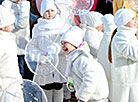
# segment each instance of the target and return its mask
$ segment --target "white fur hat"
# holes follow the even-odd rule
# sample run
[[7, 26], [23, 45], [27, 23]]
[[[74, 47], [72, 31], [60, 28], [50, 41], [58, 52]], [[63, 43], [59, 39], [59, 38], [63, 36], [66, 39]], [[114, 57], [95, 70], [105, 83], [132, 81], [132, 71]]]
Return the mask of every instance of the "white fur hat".
[[103, 15], [101, 13], [94, 11], [90, 11], [92, 12], [87, 12], [89, 13], [85, 14], [86, 18], [86, 24], [89, 26], [93, 27], [97, 27], [103, 24], [102, 19]]
[[120, 9], [116, 12], [114, 17], [114, 21], [117, 27], [118, 25], [118, 27], [121, 26], [127, 24], [132, 18], [136, 16], [136, 14], [130, 9], [125, 9], [127, 8], [123, 9]]
[[0, 28], [2, 28], [10, 25], [14, 23], [15, 22], [15, 18], [13, 14], [6, 8], [4, 6], [0, 5]]
[[52, 0], [42, 0], [40, 13], [42, 17], [44, 13], [44, 12], [49, 9], [52, 9], [56, 11], [54, 12], [57, 12], [57, 8], [54, 1]]
[[71, 27], [62, 35], [61, 40], [61, 41], [65, 41], [68, 42], [77, 47], [83, 42], [83, 30], [77, 26], [73, 26]]

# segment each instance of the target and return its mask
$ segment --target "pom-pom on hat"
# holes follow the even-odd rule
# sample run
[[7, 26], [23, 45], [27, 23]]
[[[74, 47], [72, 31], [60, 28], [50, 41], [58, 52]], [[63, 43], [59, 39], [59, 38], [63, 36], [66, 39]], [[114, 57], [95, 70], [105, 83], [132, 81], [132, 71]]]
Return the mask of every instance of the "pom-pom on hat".
[[97, 27], [103, 24], [102, 19], [103, 15], [101, 13], [94, 11], [90, 11], [92, 12], [87, 12], [89, 13], [85, 14], [86, 18], [86, 24], [89, 26], [93, 27]]
[[136, 16], [136, 14], [130, 9], [125, 9], [127, 8], [123, 9], [119, 9], [115, 14], [114, 19], [115, 25], [119, 27], [120, 26], [127, 24], [132, 18]]
[[42, 17], [43, 16], [44, 12], [49, 9], [52, 9], [56, 11], [54, 12], [57, 12], [57, 8], [55, 2], [52, 0], [42, 0], [40, 13]]
[[83, 41], [83, 30], [77, 26], [73, 26], [71, 27], [62, 35], [61, 40], [62, 41], [68, 42], [73, 45], [77, 47], [79, 47], [79, 46]]
[[15, 22], [15, 18], [14, 15], [9, 11], [11, 10], [9, 10], [3, 6], [1, 4], [0, 7], [0, 28], [2, 28], [10, 25], [14, 23]]

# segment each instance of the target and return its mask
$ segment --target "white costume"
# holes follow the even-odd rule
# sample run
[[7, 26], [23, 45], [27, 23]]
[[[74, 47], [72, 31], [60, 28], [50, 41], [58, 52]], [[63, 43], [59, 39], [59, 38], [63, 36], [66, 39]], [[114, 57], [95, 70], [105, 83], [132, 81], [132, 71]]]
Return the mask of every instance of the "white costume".
[[76, 94], [75, 94], [78, 99], [83, 101], [86, 102], [94, 102], [96, 101], [105, 102], [105, 101], [108, 96], [109, 92], [108, 88], [108, 84], [104, 70], [102, 66], [94, 59], [93, 58], [88, 51], [89, 50], [84, 49], [83, 47], [79, 47], [79, 46], [82, 42], [83, 36], [83, 31], [79, 28], [77, 26], [71, 28], [61, 37], [61, 41], [64, 41], [69, 43], [77, 47], [77, 48], [78, 49], [74, 50], [66, 56], [67, 58], [68, 65], [67, 68], [66, 76], [68, 76], [72, 77], [74, 86], [76, 91]]
[[[108, 79], [109, 88], [110, 88], [111, 82], [111, 63], [109, 61], [108, 57], [109, 45], [111, 38], [112, 34], [116, 27], [113, 20], [114, 18], [115, 17], [111, 14], [107, 14], [103, 16], [102, 19], [104, 26], [104, 34], [100, 44], [98, 52], [98, 56], [96, 57], [98, 57], [98, 61], [103, 67], [105, 71], [107, 79]], [[109, 99], [111, 95], [110, 94], [112, 93], [109, 93]], [[110, 89], [109, 90], [110, 92]]]
[[101, 31], [99, 31], [95, 28], [103, 24], [102, 19], [103, 15], [102, 14], [98, 12], [92, 11], [93, 12], [89, 12], [81, 16], [85, 16], [87, 17], [83, 17], [82, 20], [83, 20], [83, 24], [86, 24], [86, 30], [85, 32], [84, 39], [88, 44], [90, 48], [90, 53], [94, 56], [92, 57], [97, 58], [97, 55], [100, 44], [101, 41], [103, 36], [103, 32]]
[[132, 10], [128, 9], [121, 9], [117, 11], [114, 17], [114, 19], [115, 23], [118, 27], [117, 31], [113, 38], [112, 43], [111, 49], [112, 51], [112, 66], [111, 70], [112, 84], [112, 102], [137, 102], [138, 100], [137, 94], [138, 92], [138, 75], [137, 77], [138, 69], [138, 41], [136, 38], [135, 34], [137, 30], [136, 28], [132, 28], [124, 26], [126, 24], [134, 17], [135, 17], [135, 13]]
[[[18, 80], [22, 80], [22, 78], [19, 72], [18, 62], [17, 57], [17, 47], [15, 41], [15, 37], [12, 33], [1, 30], [0, 31], [0, 90], [4, 91], [10, 84]], [[0, 28], [5, 28], [3, 27], [9, 26], [14, 23], [15, 19], [13, 15], [4, 7], [1, 4], [0, 6]], [[18, 84], [14, 84], [10, 90], [6, 90], [9, 92], [13, 94], [15, 93], [19, 93], [21, 99], [18, 100], [18, 102], [24, 102], [23, 97], [23, 93], [21, 89], [21, 85], [17, 83]], [[9, 102], [15, 102], [14, 98], [15, 97], [10, 94], [6, 93], [6, 97], [5, 98], [1, 97], [1, 91], [0, 94], [0, 102], [5, 102], [6, 99]]]
[[[43, 16], [44, 12], [49, 9], [51, 9], [55, 10], [56, 14], [56, 16], [52, 19], [49, 20], [41, 18], [38, 19], [38, 23], [35, 25], [34, 26], [32, 33], [32, 37], [33, 41], [34, 39], [36, 40], [35, 43], [30, 42], [30, 43], [33, 47], [32, 49], [36, 51], [37, 53], [33, 54], [37, 57], [34, 58], [39, 58], [34, 60], [37, 61], [40, 57], [40, 55], [43, 55], [45, 51], [46, 45], [45, 38], [52, 40], [52, 41], [60, 46], [60, 40], [59, 40], [62, 35], [70, 26], [69, 24], [62, 19], [60, 14], [57, 10], [55, 3], [51, 0], [44, 0], [42, 1], [41, 10], [41, 16]], [[36, 72], [38, 68], [39, 72], [40, 70], [40, 75], [38, 72], [38, 75], [34, 75], [34, 76], [33, 80], [37, 83], [42, 86], [44, 86], [48, 84], [61, 83], [66, 82], [66, 81], [56, 70], [52, 73], [48, 74], [50, 75], [45, 75], [45, 71], [41, 71], [41, 68], [44, 67], [46, 68], [46, 66], [42, 64], [42, 66], [38, 65], [40, 64], [38, 62], [37, 65]], [[47, 96], [49, 102], [59, 102], [63, 101], [63, 89], [61, 86], [61, 88], [57, 90], [55, 89], [47, 90], [49, 89], [44, 90]], [[65, 74], [66, 66], [66, 61], [64, 53], [61, 51], [60, 50], [58, 54], [59, 58], [59, 62], [57, 68], [63, 75]]]

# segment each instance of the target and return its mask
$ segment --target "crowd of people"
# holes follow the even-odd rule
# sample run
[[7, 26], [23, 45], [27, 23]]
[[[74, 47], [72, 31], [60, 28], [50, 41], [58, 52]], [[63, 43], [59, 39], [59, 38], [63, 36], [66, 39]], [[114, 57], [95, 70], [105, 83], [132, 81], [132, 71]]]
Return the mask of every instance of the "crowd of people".
[[[88, 10], [82, 10], [76, 15], [70, 17], [70, 13], [68, 9], [65, 4], [66, 0], [42, 0], [40, 6], [40, 10], [35, 15], [32, 4], [30, 5], [31, 0], [30, 1], [24, 0], [2, 0], [0, 6], [0, 102], [5, 102], [1, 97], [1, 91], [8, 87], [11, 83], [18, 80], [27, 79], [31, 80], [38, 84], [43, 90], [47, 98], [47, 102], [71, 102], [72, 92], [75, 92], [75, 97], [77, 102], [138, 102], [137, 91], [138, 93], [138, 88], [137, 84], [138, 78], [137, 72], [138, 64], [138, 48], [137, 25], [137, 12], [129, 6], [127, 1], [119, 0], [105, 0], [105, 6], [100, 6], [103, 1], [101, 0], [93, 0], [93, 7]], [[28, 46], [29, 50], [33, 56], [29, 57], [35, 64], [35, 68], [34, 72], [30, 71], [29, 67], [25, 59], [26, 58], [25, 51]], [[23, 96], [21, 88], [19, 84], [15, 84], [12, 91], [20, 93], [21, 97], [19, 102], [25, 102]], [[53, 63], [55, 70], [48, 74], [46, 74], [49, 69], [47, 69], [47, 65]], [[111, 9], [105, 9], [107, 8], [106, 4], [110, 5]], [[53, 44], [48, 47], [47, 41]], [[15, 102], [9, 98], [8, 98], [8, 102]], [[52, 53], [47, 52], [48, 48]]]

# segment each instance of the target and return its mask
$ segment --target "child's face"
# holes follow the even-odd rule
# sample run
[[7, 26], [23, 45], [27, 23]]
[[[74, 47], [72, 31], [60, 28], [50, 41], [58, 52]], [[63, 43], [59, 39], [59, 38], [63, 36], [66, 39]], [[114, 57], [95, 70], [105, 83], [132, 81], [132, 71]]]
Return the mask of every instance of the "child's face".
[[67, 55], [73, 51], [73, 50], [78, 49], [76, 47], [69, 43], [64, 41], [61, 42], [62, 46], [62, 49], [66, 55]]
[[135, 17], [131, 19], [128, 23], [123, 26], [126, 26], [132, 28], [136, 28], [136, 21]]
[[45, 11], [44, 15], [43, 15], [45, 19], [51, 20], [51, 19], [55, 18], [56, 14], [56, 11], [52, 9], [49, 9]]
[[10, 25], [2, 28], [0, 29], [6, 32], [11, 32], [15, 29], [13, 25], [13, 24]]
[[95, 28], [99, 31], [102, 31], [103, 29], [103, 24], [97, 27]]

